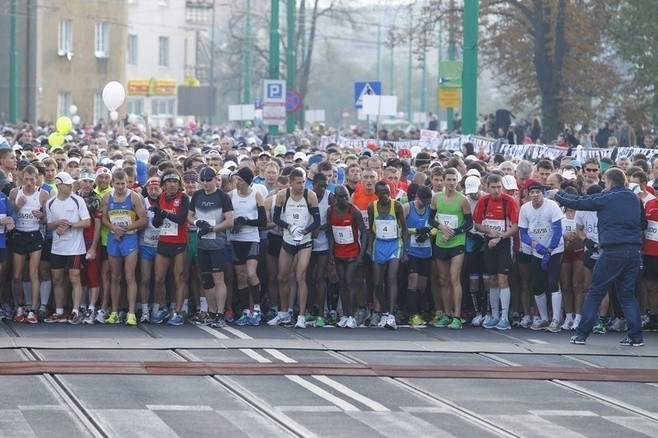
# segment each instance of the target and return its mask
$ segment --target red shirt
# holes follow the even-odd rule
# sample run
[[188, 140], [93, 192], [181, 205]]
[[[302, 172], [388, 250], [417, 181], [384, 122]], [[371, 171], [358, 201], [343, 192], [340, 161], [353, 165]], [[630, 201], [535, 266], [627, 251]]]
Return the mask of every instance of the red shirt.
[[496, 199], [492, 198], [490, 194], [485, 195], [480, 198], [477, 203], [473, 215], [474, 222], [496, 228], [496, 221], [505, 221], [500, 223], [501, 227], [500, 231], [505, 232], [511, 224], [518, 223], [519, 207], [515, 199], [511, 196], [502, 192], [500, 196]]
[[351, 204], [346, 213], [340, 217], [337, 213], [335, 207], [331, 206], [328, 213], [334, 239], [334, 254], [335, 258], [344, 259], [350, 259], [357, 258], [360, 252], [359, 233], [358, 227], [352, 216], [352, 209], [354, 208]]
[[[172, 221], [166, 220], [160, 228], [159, 242], [179, 244], [186, 244], [188, 240], [188, 227], [187, 220], [180, 224], [173, 223]], [[188, 196], [183, 192], [179, 192], [173, 199], [167, 199], [166, 192], [162, 192], [158, 199], [158, 204], [162, 210], [175, 215], [180, 215], [184, 205], [188, 205], [187, 203], [183, 204], [183, 198]]]
[[644, 207], [645, 212], [645, 216], [648, 222], [647, 228], [644, 232], [643, 254], [650, 256], [658, 256], [658, 200], [652, 199], [647, 202]]

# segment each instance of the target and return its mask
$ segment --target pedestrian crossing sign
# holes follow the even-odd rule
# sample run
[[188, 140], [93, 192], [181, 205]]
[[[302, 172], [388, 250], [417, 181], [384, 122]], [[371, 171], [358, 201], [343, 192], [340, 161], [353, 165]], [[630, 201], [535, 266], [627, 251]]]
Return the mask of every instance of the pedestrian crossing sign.
[[359, 109], [363, 108], [363, 97], [367, 95], [376, 96], [381, 96], [381, 82], [356, 82], [354, 85], [354, 90], [355, 108]]

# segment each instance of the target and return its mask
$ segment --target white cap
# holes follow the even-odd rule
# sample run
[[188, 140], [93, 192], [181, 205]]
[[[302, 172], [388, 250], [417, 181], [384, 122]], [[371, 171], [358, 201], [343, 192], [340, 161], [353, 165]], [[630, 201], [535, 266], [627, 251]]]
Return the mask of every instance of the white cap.
[[464, 190], [465, 194], [471, 194], [478, 193], [480, 189], [480, 180], [477, 176], [471, 175], [466, 178], [465, 182], [465, 186]]
[[232, 170], [238, 167], [236, 163], [232, 160], [229, 160], [225, 162], [223, 166], [223, 169]]
[[466, 161], [478, 161], [478, 158], [474, 155], [470, 155], [465, 158]]
[[67, 160], [67, 164], [73, 162], [80, 164], [80, 158], [76, 157], [71, 157]]
[[49, 157], [49, 155], [45, 153], [40, 153], [35, 157], [40, 161], [42, 161]]
[[454, 151], [452, 154], [461, 158], [463, 158], [463, 153], [460, 151]]
[[576, 180], [577, 178], [577, 177], [576, 173], [572, 170], [571, 170], [568, 169], [563, 171], [562, 176], [564, 179], [571, 180]]
[[22, 146], [20, 144], [16, 144], [12, 147], [13, 151], [16, 151], [23, 150]]
[[296, 152], [293, 158], [293, 161], [298, 161], [296, 160], [300, 159], [305, 162], [307, 161], [307, 157], [305, 153], [301, 152]]
[[517, 190], [518, 186], [515, 178], [511, 175], [506, 175], [502, 177], [502, 183], [505, 190]]
[[476, 169], [470, 169], [466, 174], [466, 175], [470, 175], [475, 176], [479, 178], [481, 177], [481, 176], [480, 172]]
[[637, 194], [641, 192], [641, 188], [639, 184], [635, 183], [629, 183], [628, 185], [629, 191], [630, 189], [633, 193]]
[[55, 177], [55, 184], [65, 184], [70, 185], [74, 183], [74, 179], [68, 173], [64, 172], [59, 172]]
[[223, 176], [230, 176], [232, 172], [228, 169], [224, 168], [219, 170], [218, 174], [220, 177]]

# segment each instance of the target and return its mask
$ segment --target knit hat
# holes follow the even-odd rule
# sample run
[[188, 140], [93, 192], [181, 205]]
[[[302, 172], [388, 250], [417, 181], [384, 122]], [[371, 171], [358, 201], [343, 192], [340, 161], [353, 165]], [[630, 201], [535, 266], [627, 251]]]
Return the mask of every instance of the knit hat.
[[236, 175], [246, 182], [249, 186], [251, 184], [254, 178], [254, 174], [252, 170], [250, 168], [246, 167], [242, 167], [233, 172], [233, 175]]

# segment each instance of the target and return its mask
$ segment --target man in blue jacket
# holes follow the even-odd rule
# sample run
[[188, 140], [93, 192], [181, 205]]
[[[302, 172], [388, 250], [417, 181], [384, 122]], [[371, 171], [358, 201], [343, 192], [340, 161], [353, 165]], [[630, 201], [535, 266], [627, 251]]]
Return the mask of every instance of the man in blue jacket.
[[581, 322], [575, 335], [569, 341], [574, 344], [584, 344], [598, 318], [598, 307], [612, 284], [616, 287], [617, 297], [621, 305], [628, 327], [627, 337], [619, 342], [623, 346], [643, 346], [640, 309], [634, 294], [636, 280], [641, 264], [642, 231], [647, 225], [642, 206], [637, 196], [626, 187], [626, 176], [620, 168], [610, 168], [604, 175], [606, 189], [601, 193], [584, 196], [569, 195], [559, 191], [555, 196], [555, 200], [563, 206], [577, 210], [596, 211], [598, 218], [599, 241], [602, 252], [594, 268], [591, 284], [583, 306]]

